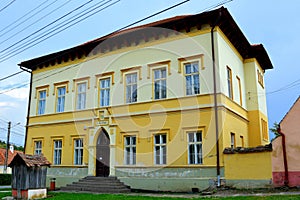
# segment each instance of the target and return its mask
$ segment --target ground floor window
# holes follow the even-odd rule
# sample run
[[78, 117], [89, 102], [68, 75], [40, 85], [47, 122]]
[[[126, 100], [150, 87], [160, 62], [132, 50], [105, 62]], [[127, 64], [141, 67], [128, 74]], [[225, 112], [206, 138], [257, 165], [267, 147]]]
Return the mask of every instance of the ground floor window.
[[202, 131], [199, 131], [195, 132], [189, 132], [188, 135], [188, 163], [191, 164], [203, 164], [202, 146]]
[[74, 165], [82, 165], [83, 163], [83, 139], [75, 139], [74, 142]]
[[127, 165], [135, 165], [136, 163], [136, 136], [125, 136], [124, 139], [124, 163]]
[[165, 134], [154, 135], [154, 163], [157, 165], [161, 165], [166, 164], [167, 156], [167, 135]]
[[34, 148], [35, 146], [34, 150], [34, 154], [36, 155], [40, 155], [42, 152], [42, 141], [35, 141], [34, 144]]
[[54, 149], [53, 160], [53, 164], [56, 165], [60, 165], [61, 163], [62, 147], [62, 141], [60, 140], [55, 140], [54, 143]]

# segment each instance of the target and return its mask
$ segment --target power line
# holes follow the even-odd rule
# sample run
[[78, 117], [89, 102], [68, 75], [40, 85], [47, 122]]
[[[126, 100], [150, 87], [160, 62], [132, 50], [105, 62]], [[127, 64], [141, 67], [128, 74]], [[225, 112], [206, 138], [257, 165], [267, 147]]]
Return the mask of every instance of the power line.
[[2, 81], [9, 78], [17, 75], [25, 71], [20, 71], [18, 72], [17, 72], [2, 78], [0, 78], [0, 81]]
[[14, 0], [12, 0], [12, 1], [7, 4], [7, 5], [0, 9], [0, 13], [1, 12], [7, 8], [16, 1]]
[[[136, 24], [141, 22], [145, 20], [160, 14], [174, 8], [187, 2], [191, 0], [186, 0], [179, 3], [165, 9], [149, 16], [137, 21], [115, 31], [114, 33], [119, 31]], [[81, 64], [82, 64], [81, 62], [80, 64], [72, 65], [69, 67], [59, 71], [43, 77], [32, 82], [38, 82], [36, 81], [42, 80], [49, 77], [62, 72], [68, 70]], [[29, 83], [24, 83], [26, 84], [23, 84], [14, 88], [13, 88], [0, 92], [0, 94], [3, 94], [13, 90], [21, 88], [27, 85], [29, 85]], [[116, 3], [119, 1], [115, 2]], [[107, 7], [103, 8], [104, 9]], [[109, 35], [111, 35], [110, 33]]]
[[50, 0], [47, 0], [43, 2], [36, 7], [25, 14], [10, 24], [0, 30], [0, 33], [16, 23], [17, 22], [25, 17], [29, 14], [30, 14], [41, 6], [43, 5], [48, 1]]
[[60, 5], [52, 10], [48, 13], [47, 13], [43, 16], [38, 19], [32, 23], [26, 26], [26, 27], [19, 31], [14, 34], [11, 35], [6, 39], [0, 42], [0, 44], [2, 44], [14, 37], [20, 33], [24, 31], [33, 25], [45, 18], [62, 8], [66, 5], [71, 2], [71, 0], [67, 0], [69, 1], [65, 2], [61, 5]]
[[[18, 50], [16, 50], [5, 55], [0, 58], [0, 63], [1, 63], [8, 59], [25, 51], [50, 38], [67, 29], [90, 17], [98, 13], [99, 12], [104, 10], [113, 5], [117, 3], [122, 0], [118, 0], [108, 5], [103, 8], [92, 13], [82, 19], [79, 20], [64, 28], [64, 27], [66, 24], [57, 28], [56, 28], [53, 30], [58, 32], [55, 32], [49, 36], [45, 38], [43, 38], [46, 36], [53, 32], [53, 31], [50, 32], [40, 37], [34, 41], [36, 43], [32, 44], [30, 43], [32, 42], [25, 44], [27, 45], [22, 47]], [[90, 13], [90, 11], [86, 13], [75, 18], [75, 20], [89, 13]], [[109, 2], [113, 0], [110, 0], [104, 3], [105, 4]], [[99, 5], [101, 6], [97, 6], [96, 9], [102, 6], [104, 5]], [[61, 28], [63, 28], [64, 29], [59, 30], [57, 30]], [[41, 39], [43, 40], [38, 41], [36, 41], [40, 39]], [[67, 23], [74, 21], [74, 19], [71, 21]], [[95, 10], [95, 7], [94, 9], [91, 10]]]
[[41, 12], [53, 4], [59, 0], [56, 0], [52, 2], [41, 9], [33, 14], [27, 18], [26, 18], [22, 21], [7, 31], [0, 35], [0, 37], [4, 36], [5, 35], [13, 30], [17, 27], [24, 23], [34, 16]]

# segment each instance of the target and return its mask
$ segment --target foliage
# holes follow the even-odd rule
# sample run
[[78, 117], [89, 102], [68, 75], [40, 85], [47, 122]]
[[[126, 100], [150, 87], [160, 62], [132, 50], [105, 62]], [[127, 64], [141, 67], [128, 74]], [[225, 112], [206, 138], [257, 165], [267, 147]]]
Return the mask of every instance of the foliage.
[[[13, 145], [14, 146], [14, 150], [20, 151], [24, 151], [24, 147], [23, 146], [19, 146]], [[6, 148], [6, 142], [5, 141], [1, 141], [0, 139], [0, 148]]]
[[270, 130], [270, 131], [274, 133], [275, 137], [274, 139], [280, 136], [279, 132], [278, 134], [279, 123], [275, 122], [274, 122], [272, 127], [268, 129]]
[[0, 174], [0, 185], [11, 185], [11, 176], [13, 175], [9, 174]]

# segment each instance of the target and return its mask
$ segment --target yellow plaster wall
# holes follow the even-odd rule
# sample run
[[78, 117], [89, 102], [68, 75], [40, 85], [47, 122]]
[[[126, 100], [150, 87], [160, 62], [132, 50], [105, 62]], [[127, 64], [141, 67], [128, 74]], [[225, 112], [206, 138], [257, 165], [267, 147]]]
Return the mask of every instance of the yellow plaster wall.
[[272, 152], [259, 152], [255, 153], [250, 153], [228, 154], [224, 154], [225, 174], [225, 179], [234, 180], [267, 180], [272, 178], [272, 161], [271, 156]]

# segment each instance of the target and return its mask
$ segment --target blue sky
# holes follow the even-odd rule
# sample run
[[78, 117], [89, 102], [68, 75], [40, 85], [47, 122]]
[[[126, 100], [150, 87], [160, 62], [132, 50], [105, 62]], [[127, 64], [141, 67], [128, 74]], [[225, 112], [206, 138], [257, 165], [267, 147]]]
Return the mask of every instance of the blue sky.
[[[8, 7], [0, 12], [0, 78], [19, 71], [18, 63], [26, 60], [74, 46], [102, 36], [159, 11], [182, 1], [179, 0], [121, 0], [114, 5], [96, 14], [53, 37], [5, 61], [1, 61], [3, 54], [2, 50], [12, 45], [80, 5], [88, 1], [54, 0], [30, 0], [24, 1], [16, 0]], [[298, 13], [300, 9], [299, 0], [278, 1], [264, 0], [234, 0], [224, 5], [230, 12], [251, 44], [263, 43], [272, 61], [274, 69], [267, 71], [265, 75], [265, 85], [267, 93], [267, 101], [269, 122], [270, 126], [276, 121], [280, 121], [300, 94], [300, 67], [296, 64], [300, 42], [299, 34], [300, 26]], [[13, 125], [20, 123], [12, 128], [11, 142], [18, 144], [23, 144], [26, 120], [28, 91], [29, 76], [26, 72], [0, 82], [0, 140], [4, 140], [6, 136], [7, 121], [12, 121]], [[197, 14], [223, 0], [191, 0], [181, 6], [143, 22], [144, 23], [178, 15]], [[33, 17], [28, 18], [35, 13], [32, 9], [38, 6], [42, 2], [46, 2], [39, 9], [47, 7]], [[11, 0], [3, 0], [0, 4], [0, 10], [11, 2]], [[20, 88], [1, 94], [5, 90], [19, 86]], [[8, 28], [5, 28], [19, 18], [23, 19]], [[101, 1], [93, 0], [87, 7]], [[23, 16], [30, 11], [29, 15]]]

